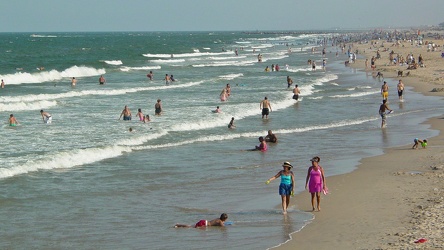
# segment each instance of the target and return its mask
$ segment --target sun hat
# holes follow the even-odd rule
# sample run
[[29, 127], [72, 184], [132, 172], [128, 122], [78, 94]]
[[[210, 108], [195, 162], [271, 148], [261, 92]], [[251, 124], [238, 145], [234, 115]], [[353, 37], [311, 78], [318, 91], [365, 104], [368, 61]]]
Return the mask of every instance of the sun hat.
[[284, 162], [282, 166], [285, 167], [287, 167], [292, 168], [293, 166], [288, 162]]
[[314, 157], [309, 161], [314, 162], [319, 162], [319, 158], [318, 157]]

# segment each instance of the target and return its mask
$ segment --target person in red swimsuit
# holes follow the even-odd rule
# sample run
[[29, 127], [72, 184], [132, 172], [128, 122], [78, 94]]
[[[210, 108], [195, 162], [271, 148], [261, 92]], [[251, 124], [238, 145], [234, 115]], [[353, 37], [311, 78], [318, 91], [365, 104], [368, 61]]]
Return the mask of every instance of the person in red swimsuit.
[[[226, 213], [222, 213], [224, 214], [221, 214], [220, 218], [217, 218], [210, 221], [206, 220], [201, 220], [194, 225], [194, 228], [199, 228], [213, 226], [225, 226], [224, 222], [228, 219], [228, 215]], [[177, 228], [182, 227], [189, 228], [193, 227], [192, 225], [178, 224], [177, 224], [173, 227]]]

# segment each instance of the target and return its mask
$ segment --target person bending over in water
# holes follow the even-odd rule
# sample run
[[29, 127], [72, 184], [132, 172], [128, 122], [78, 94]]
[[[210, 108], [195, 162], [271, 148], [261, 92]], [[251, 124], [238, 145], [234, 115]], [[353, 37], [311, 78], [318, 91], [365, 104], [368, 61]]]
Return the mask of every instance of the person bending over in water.
[[234, 121], [234, 117], [232, 117], [232, 118], [229, 124], [228, 125], [229, 130], [230, 129], [234, 129], [235, 128]]
[[266, 137], [265, 136], [265, 140], [266, 142], [270, 142], [277, 143], [277, 139], [276, 135], [272, 133], [272, 130], [268, 130], [268, 133]]
[[150, 71], [147, 75], [147, 77], [150, 79], [148, 80], [153, 80], [153, 77], [154, 75], [152, 71]]
[[49, 124], [52, 122], [52, 116], [47, 112], [42, 111], [44, 110], [40, 110], [41, 115], [44, 122], [44, 123]]
[[225, 226], [225, 222], [228, 218], [228, 214], [224, 213], [220, 215], [220, 217], [209, 221], [207, 220], [201, 220], [197, 222], [194, 226], [190, 225], [182, 224], [177, 224], [173, 227], [178, 228], [192, 228], [190, 227], [199, 228], [213, 226]]
[[17, 126], [19, 123], [13, 115], [14, 114], [10, 114], [9, 121], [9, 126]]

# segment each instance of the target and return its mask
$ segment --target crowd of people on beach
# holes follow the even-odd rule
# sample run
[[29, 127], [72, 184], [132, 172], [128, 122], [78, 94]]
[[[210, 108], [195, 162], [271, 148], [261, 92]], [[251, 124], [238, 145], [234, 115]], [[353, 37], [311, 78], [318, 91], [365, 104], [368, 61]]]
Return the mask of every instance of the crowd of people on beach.
[[[320, 163], [320, 157], [316, 156], [310, 159], [311, 164], [307, 171], [305, 183], [305, 188], [310, 194], [311, 199], [312, 211], [321, 211], [321, 193], [327, 194], [328, 192], [324, 170]], [[282, 164], [282, 169], [266, 181], [266, 185], [279, 178], [280, 178], [280, 183], [278, 192], [281, 197], [281, 203], [283, 214], [287, 214], [290, 202], [290, 198], [294, 196], [295, 184], [295, 177], [293, 171], [293, 166], [290, 162], [286, 161]], [[388, 64], [393, 65], [403, 66], [407, 65], [409, 69], [420, 67], [425, 67], [424, 60], [420, 53], [417, 62], [412, 53], [408, 54], [405, 58], [391, 50], [389, 54], [389, 58]], [[389, 87], [385, 80], [381, 87], [382, 103], [379, 108], [379, 114], [382, 120], [381, 124], [381, 128], [386, 128], [386, 123], [387, 115], [394, 111], [388, 107]], [[259, 145], [255, 146], [251, 151], [257, 151], [266, 152], [268, 149], [268, 143], [278, 143], [278, 138], [271, 130], [268, 130], [268, 135], [258, 137]], [[197, 228], [211, 226], [225, 226], [228, 218], [228, 214], [224, 213], [219, 216], [221, 217], [211, 220], [201, 220], [193, 226]], [[262, 119], [267, 119], [272, 109], [271, 103], [266, 95], [260, 103], [260, 107]], [[231, 95], [231, 85], [227, 83], [220, 93], [220, 100], [223, 102], [227, 101]], [[126, 104], [120, 115], [119, 120], [132, 121], [132, 113]], [[372, 71], [377, 70], [376, 61], [381, 59], [381, 51], [378, 49], [370, 61]], [[400, 78], [397, 85], [398, 98], [400, 102], [404, 101], [403, 97], [405, 86]], [[415, 138], [412, 149], [418, 149], [419, 145], [423, 148], [427, 148], [427, 139], [422, 139]], [[136, 115], [140, 122], [149, 123], [151, 120], [148, 114], [144, 115], [140, 107]], [[51, 114], [43, 110], [39, 110], [44, 123], [49, 124], [53, 121]], [[161, 100], [159, 98], [154, 105], [154, 111], [156, 116], [162, 115], [163, 109]], [[292, 91], [293, 93], [292, 99], [297, 101], [301, 92], [297, 83]], [[16, 126], [20, 124], [14, 115], [10, 113], [9, 120], [9, 126]], [[348, 62], [351, 63], [355, 61], [357, 52], [351, 52], [352, 44], [347, 52], [350, 58]], [[173, 75], [165, 74], [164, 80], [166, 85], [176, 81]], [[279, 65], [272, 64], [270, 69], [267, 65], [264, 71], [280, 71]], [[229, 130], [237, 128], [234, 123], [235, 117], [232, 117], [228, 125]], [[288, 75], [286, 79], [288, 89], [294, 84], [293, 79]], [[307, 63], [311, 66], [312, 70], [316, 71], [316, 61], [310, 59]], [[154, 80], [154, 74], [152, 70], [146, 75], [149, 80]], [[99, 79], [99, 84], [103, 85], [107, 82], [102, 74]], [[77, 83], [77, 79], [72, 77], [70, 86], [75, 87]], [[180, 224], [176, 224], [175, 227], [193, 227], [192, 225]], [[326, 59], [322, 59], [322, 69], [326, 69]], [[214, 113], [222, 113], [219, 105], [214, 111]], [[262, 62], [262, 55], [258, 54], [258, 62]], [[5, 84], [2, 78], [1, 83], [1, 88], [5, 88]], [[325, 57], [326, 51], [324, 47], [321, 54]], [[345, 41], [341, 46], [343, 53], [345, 48]], [[368, 68], [368, 59], [365, 60], [365, 68]], [[375, 49], [377, 45], [372, 42], [371, 46]], [[383, 77], [382, 73], [378, 72], [377, 77]], [[392, 46], [399, 46], [398, 42], [397, 44]], [[388, 52], [387, 49], [382, 52]], [[235, 54], [238, 55], [237, 49]]]

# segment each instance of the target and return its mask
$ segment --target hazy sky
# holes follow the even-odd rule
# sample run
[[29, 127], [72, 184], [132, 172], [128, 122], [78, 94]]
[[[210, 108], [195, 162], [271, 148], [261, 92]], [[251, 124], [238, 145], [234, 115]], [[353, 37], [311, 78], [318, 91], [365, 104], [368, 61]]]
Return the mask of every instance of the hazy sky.
[[338, 28], [399, 27], [405, 27], [425, 25], [436, 25], [444, 21], [444, 0], [0, 0], [0, 32], [43, 32], [66, 31], [184, 31], [255, 30], [293, 30]]

